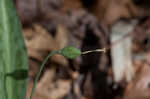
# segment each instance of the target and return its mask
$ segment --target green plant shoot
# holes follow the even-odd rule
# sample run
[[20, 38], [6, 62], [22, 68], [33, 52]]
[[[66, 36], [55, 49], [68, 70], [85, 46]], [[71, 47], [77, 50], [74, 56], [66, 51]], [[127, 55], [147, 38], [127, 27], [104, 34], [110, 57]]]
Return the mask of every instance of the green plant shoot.
[[83, 54], [87, 54], [93, 52], [104, 52], [105, 54], [106, 50], [105, 48], [103, 49], [99, 49], [88, 51], [82, 52], [78, 49], [72, 46], [66, 46], [68, 47], [64, 47], [63, 49], [56, 51], [51, 52], [46, 58], [43, 62], [41, 66], [40, 65], [40, 69], [35, 79], [31, 94], [30, 99], [32, 99], [33, 96], [35, 91], [36, 85], [37, 82], [44, 67], [44, 66], [50, 57], [56, 54], [60, 54], [64, 56], [65, 58], [70, 59], [74, 59], [78, 57]]

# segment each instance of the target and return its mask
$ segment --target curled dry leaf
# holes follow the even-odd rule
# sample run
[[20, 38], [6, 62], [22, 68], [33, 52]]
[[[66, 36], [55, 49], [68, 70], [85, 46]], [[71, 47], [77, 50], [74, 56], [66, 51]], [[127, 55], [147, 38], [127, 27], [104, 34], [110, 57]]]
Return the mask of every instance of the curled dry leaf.
[[34, 25], [34, 31], [31, 27], [31, 30], [24, 30], [24, 32], [26, 43], [28, 50], [28, 55], [31, 57], [36, 58], [40, 60], [43, 60], [45, 56], [42, 56], [41, 52], [54, 50], [58, 49], [58, 45], [54, 39], [44, 28], [39, 25], [35, 24], [37, 25]]
[[40, 81], [37, 86], [37, 89], [36, 94], [38, 95], [47, 97], [49, 99], [59, 99], [65, 96], [69, 91], [71, 87], [71, 85], [70, 87], [71, 81], [69, 80], [63, 80], [59, 79], [55, 80], [56, 74], [55, 70], [51, 69], [53, 70], [47, 70], [44, 75]]

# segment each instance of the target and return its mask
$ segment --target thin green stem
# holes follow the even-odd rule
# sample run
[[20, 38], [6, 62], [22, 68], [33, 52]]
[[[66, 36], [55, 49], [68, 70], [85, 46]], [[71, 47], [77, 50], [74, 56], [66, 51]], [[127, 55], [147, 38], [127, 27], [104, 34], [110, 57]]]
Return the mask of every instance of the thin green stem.
[[61, 53], [58, 51], [54, 51], [50, 53], [45, 59], [42, 63], [40, 67], [40, 69], [34, 81], [33, 87], [31, 93], [30, 99], [32, 99], [33, 95], [34, 95], [37, 82], [39, 79], [41, 73], [44, 67], [44, 66], [50, 57], [56, 54], [57, 54]]

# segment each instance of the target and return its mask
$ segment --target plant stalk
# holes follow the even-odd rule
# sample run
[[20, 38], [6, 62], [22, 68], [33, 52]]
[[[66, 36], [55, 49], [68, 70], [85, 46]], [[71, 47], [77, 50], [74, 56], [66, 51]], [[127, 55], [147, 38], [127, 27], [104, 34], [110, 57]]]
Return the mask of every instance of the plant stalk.
[[30, 99], [32, 99], [33, 96], [35, 92], [37, 82], [39, 79], [41, 73], [46, 63], [50, 57], [56, 54], [60, 54], [60, 51], [52, 51], [45, 59], [42, 63], [40, 67], [40, 69], [34, 81], [33, 87], [31, 93]]

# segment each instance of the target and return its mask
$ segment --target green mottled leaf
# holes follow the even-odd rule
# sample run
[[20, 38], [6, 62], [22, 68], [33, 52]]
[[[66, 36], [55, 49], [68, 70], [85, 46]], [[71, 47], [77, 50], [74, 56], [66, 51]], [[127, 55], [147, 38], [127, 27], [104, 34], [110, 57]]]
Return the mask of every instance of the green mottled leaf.
[[78, 49], [74, 47], [70, 46], [63, 48], [60, 53], [65, 57], [69, 59], [74, 59], [79, 56], [81, 55], [81, 51]]
[[28, 70], [27, 55], [23, 37], [21, 29], [21, 25], [16, 13], [16, 10], [13, 4], [13, 0], [0, 0], [0, 73], [0, 99], [26, 99], [26, 95], [27, 79], [21, 80], [17, 80], [12, 77], [5, 77], [4, 74], [11, 73], [17, 70], [23, 69]]

